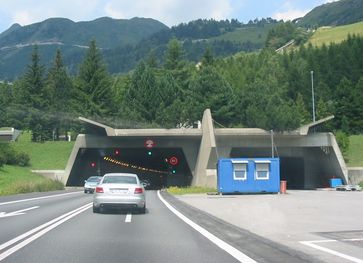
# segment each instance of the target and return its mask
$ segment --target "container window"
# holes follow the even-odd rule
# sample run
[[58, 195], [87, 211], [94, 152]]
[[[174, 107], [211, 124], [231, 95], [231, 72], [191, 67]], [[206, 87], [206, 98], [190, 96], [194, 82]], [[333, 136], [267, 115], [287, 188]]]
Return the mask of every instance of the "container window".
[[233, 170], [234, 180], [246, 180], [247, 178], [247, 163], [233, 163]]
[[258, 180], [269, 180], [270, 168], [270, 163], [256, 163], [255, 179]]

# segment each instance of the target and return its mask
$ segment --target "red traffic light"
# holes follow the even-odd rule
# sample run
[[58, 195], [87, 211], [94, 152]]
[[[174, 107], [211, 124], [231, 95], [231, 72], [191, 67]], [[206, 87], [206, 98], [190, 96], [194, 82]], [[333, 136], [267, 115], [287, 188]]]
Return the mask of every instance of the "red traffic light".
[[119, 149], [115, 149], [114, 152], [115, 155], [119, 155], [120, 154], [120, 150]]
[[169, 163], [169, 164], [175, 166], [179, 164], [179, 160], [176, 156], [172, 156], [171, 158], [170, 156]]
[[96, 168], [96, 163], [94, 162], [92, 162], [91, 161], [90, 166], [94, 168], [95, 166]]

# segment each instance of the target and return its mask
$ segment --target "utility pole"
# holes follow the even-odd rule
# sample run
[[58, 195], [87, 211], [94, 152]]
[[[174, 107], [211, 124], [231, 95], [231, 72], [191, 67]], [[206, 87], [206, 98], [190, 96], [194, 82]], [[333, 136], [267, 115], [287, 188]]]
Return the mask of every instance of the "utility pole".
[[273, 130], [271, 130], [271, 155], [273, 159], [274, 157], [274, 145], [273, 134]]
[[311, 73], [311, 79], [312, 95], [312, 110], [313, 122], [315, 122], [315, 102], [314, 89], [314, 85], [313, 76], [314, 72], [313, 71], [309, 72]]

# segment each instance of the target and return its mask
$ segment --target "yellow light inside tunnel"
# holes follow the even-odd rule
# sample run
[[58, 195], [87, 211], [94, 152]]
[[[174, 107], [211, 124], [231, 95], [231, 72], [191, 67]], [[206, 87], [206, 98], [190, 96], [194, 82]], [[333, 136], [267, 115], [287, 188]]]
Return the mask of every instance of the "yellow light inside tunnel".
[[137, 170], [153, 172], [155, 173], [168, 174], [168, 172], [166, 171], [162, 171], [148, 168], [144, 167], [142, 167], [131, 164], [116, 160], [112, 158], [105, 156], [103, 159], [106, 161], [122, 166], [126, 167], [130, 167]]

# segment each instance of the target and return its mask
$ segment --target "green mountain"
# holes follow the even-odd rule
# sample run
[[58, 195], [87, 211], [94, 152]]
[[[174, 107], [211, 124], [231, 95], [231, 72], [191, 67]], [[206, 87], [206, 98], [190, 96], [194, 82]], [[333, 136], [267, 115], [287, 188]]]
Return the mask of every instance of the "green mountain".
[[246, 24], [241, 23], [235, 19], [221, 21], [200, 19], [169, 28], [160, 22], [152, 19], [138, 18], [127, 20], [118, 20], [105, 17], [87, 22], [74, 22], [68, 19], [60, 18], [53, 18], [37, 23], [23, 27], [17, 24], [0, 34], [0, 80], [12, 80], [22, 75], [30, 61], [33, 45], [37, 44], [42, 63], [48, 67], [53, 61], [56, 49], [60, 49], [65, 64], [71, 74], [75, 74], [87, 48], [92, 39], [96, 40], [97, 47], [102, 51], [106, 63], [110, 72], [116, 74], [128, 72], [134, 68], [140, 60], [153, 56], [157, 63], [162, 63], [168, 42], [174, 38], [180, 41], [186, 59], [196, 62], [200, 60], [207, 48], [211, 49], [215, 57], [222, 57], [229, 56], [241, 52], [257, 51], [267, 46], [277, 48], [294, 38], [296, 44], [302, 44], [310, 31], [302, 28], [307, 28], [347, 24], [363, 20], [363, 0], [341, 0], [317, 7], [304, 17], [290, 23], [296, 29], [293, 34], [287, 35], [281, 29], [286, 23], [279, 22], [270, 18], [251, 21]]
[[93, 21], [76, 23], [70, 20], [61, 18], [54, 18], [24, 27], [16, 24], [0, 35], [0, 79], [12, 80], [21, 75], [29, 62], [34, 43], [38, 45], [42, 63], [48, 66], [52, 63], [56, 49], [60, 49], [64, 62], [70, 73], [76, 73], [78, 66], [91, 39], [95, 39], [104, 56], [105, 61], [110, 72], [115, 74], [131, 71], [139, 61], [153, 54], [159, 63], [161, 63], [168, 43], [172, 38], [177, 38], [182, 44], [186, 59], [193, 61], [199, 61], [207, 48], [211, 48], [215, 56], [228, 56], [241, 51], [248, 52], [258, 50], [264, 47], [268, 31], [276, 25], [277, 21], [270, 18], [252, 21], [247, 24], [240, 23], [236, 19], [220, 21], [200, 19], [169, 28], [161, 23], [151, 19], [136, 18], [129, 20], [116, 20], [109, 18], [101, 18]]
[[356, 22], [363, 21], [363, 0], [341, 0], [334, 2], [325, 4], [317, 7], [307, 14], [302, 18], [297, 20], [297, 25], [306, 27], [313, 28], [324, 26], [335, 26], [340, 25], [351, 24]]
[[18, 44], [27, 45], [37, 43], [68, 45], [88, 46], [91, 39], [95, 39], [99, 47], [104, 48], [113, 48], [119, 46], [138, 43], [143, 38], [163, 29], [167, 29], [167, 26], [153, 19], [135, 18], [128, 20], [104, 17], [88, 22], [74, 22], [68, 19], [62, 18], [51, 18], [41, 22], [22, 27], [16, 23], [6, 31], [0, 34], [0, 48], [11, 47]]
[[104, 53], [111, 73], [126, 72], [134, 68], [140, 59], [146, 58], [152, 54], [159, 63], [163, 63], [164, 55], [169, 41], [174, 38], [180, 41], [184, 52], [184, 55], [187, 60], [196, 62], [200, 60], [207, 48], [211, 49], [214, 56], [219, 57], [229, 56], [239, 52], [249, 52], [259, 50], [263, 48], [265, 44], [267, 35], [269, 30], [277, 25], [278, 21], [270, 18], [251, 21], [247, 24], [243, 24], [235, 19], [218, 21], [212, 20], [200, 19], [175, 26], [167, 30], [162, 30], [145, 39], [137, 45], [118, 48], [111, 50], [106, 50]]
[[16, 23], [7, 30], [0, 34], [0, 79], [12, 80], [22, 74], [30, 60], [31, 53], [34, 45], [38, 45], [42, 61], [45, 65], [49, 65], [53, 60], [56, 49], [60, 49], [64, 58], [64, 61], [71, 72], [75, 72], [84, 54], [84, 52], [92, 39], [96, 40], [97, 45], [100, 49], [105, 50], [137, 44], [143, 39], [161, 30], [169, 29], [168, 27], [160, 22], [152, 19], [140, 18], [134, 18], [129, 20], [117, 19], [112, 19], [107, 17], [103, 17], [90, 22], [74, 22], [68, 19], [60, 18], [53, 18], [37, 23], [22, 27]]

